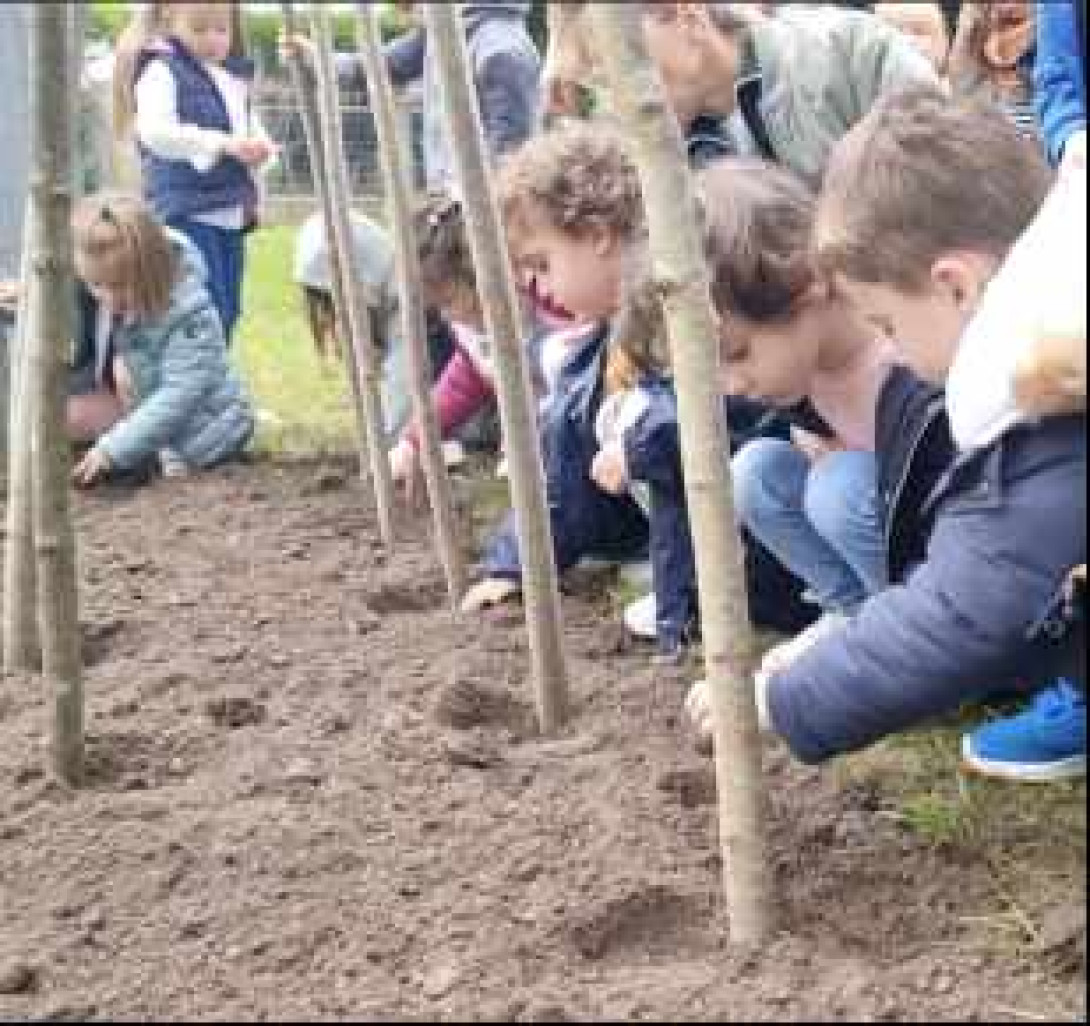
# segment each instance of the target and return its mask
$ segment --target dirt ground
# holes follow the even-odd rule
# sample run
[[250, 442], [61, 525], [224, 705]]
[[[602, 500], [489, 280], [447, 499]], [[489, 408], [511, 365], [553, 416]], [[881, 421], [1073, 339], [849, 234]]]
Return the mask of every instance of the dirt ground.
[[99, 492], [77, 498], [86, 671], [88, 787], [72, 793], [45, 773], [49, 709], [37, 679], [0, 681], [0, 1019], [217, 1020], [416, 1019], [883, 1020], [1051, 1020], [1085, 1015], [1085, 825], [1024, 812], [1051, 798], [975, 782], [952, 804], [904, 788], [919, 772], [919, 748], [891, 745], [821, 770], [799, 766], [771, 741], [764, 756], [770, 798], [768, 848], [783, 931], [759, 954], [729, 947], [710, 762], [694, 752], [680, 707], [691, 670], [657, 668], [621, 631], [607, 590], [582, 588], [563, 602], [575, 713], [558, 738], [535, 738], [520, 608], [463, 623], [444, 609], [443, 585], [421, 517], [401, 524], [408, 540], [389, 558], [378, 543], [368, 499], [346, 464], [256, 464], [195, 480]]

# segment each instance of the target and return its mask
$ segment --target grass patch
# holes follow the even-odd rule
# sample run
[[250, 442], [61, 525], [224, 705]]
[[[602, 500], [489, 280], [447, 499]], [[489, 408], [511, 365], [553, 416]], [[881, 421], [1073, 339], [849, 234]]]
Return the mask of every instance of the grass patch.
[[254, 233], [248, 241], [247, 264], [243, 300], [243, 313], [234, 342], [236, 361], [260, 412], [255, 448], [258, 453], [297, 455], [354, 452], [356, 448], [354, 416], [344, 369], [323, 367], [311, 343], [301, 291], [292, 280], [295, 226], [269, 226]]

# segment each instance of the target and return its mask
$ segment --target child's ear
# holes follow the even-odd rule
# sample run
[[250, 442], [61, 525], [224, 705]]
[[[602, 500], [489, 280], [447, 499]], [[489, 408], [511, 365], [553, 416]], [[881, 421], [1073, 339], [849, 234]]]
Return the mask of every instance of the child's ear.
[[939, 257], [932, 266], [930, 275], [933, 286], [960, 314], [967, 317], [972, 315], [979, 303], [988, 280], [988, 276], [979, 262], [966, 255], [951, 253]]

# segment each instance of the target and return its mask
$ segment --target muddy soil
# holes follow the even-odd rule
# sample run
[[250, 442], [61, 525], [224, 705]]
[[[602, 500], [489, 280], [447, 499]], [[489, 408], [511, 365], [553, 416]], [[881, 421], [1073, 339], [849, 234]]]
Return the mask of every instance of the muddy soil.
[[[70, 792], [46, 772], [49, 707], [37, 678], [0, 681], [0, 1018], [139, 1020], [490, 1019], [809, 1020], [1070, 1018], [1085, 1013], [1085, 894], [1076, 856], [1056, 855], [1055, 887], [1041, 894], [1024, 932], [984, 929], [1018, 914], [997, 890], [987, 852], [973, 841], [941, 843], [909, 826], [881, 787], [794, 763], [771, 741], [764, 754], [770, 797], [768, 847], [782, 930], [761, 953], [733, 949], [724, 904], [711, 763], [694, 751], [680, 707], [690, 671], [652, 667], [647, 649], [625, 638], [604, 591], [584, 588], [563, 603], [575, 712], [559, 737], [536, 737], [520, 608], [462, 622], [448, 611], [423, 516], [403, 518], [404, 541], [393, 556], [383, 552], [365, 490], [345, 465], [260, 463], [201, 478], [77, 497], [87, 708], [87, 784]], [[1035, 859], [1062, 846], [1011, 830], [1004, 856]]]

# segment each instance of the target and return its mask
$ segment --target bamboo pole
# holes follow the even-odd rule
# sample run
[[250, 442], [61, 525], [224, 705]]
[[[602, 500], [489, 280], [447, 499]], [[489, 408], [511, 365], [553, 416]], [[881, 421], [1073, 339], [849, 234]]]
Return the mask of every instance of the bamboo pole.
[[547, 733], [555, 730], [567, 715], [567, 677], [562, 643], [558, 585], [545, 493], [536, 421], [532, 409], [528, 369], [523, 347], [525, 335], [499, 214], [487, 169], [477, 96], [466, 54], [464, 34], [456, 4], [429, 4], [424, 6], [430, 59], [435, 58], [439, 67], [447, 132], [455, 162], [486, 323], [492, 341], [501, 418], [512, 496], [517, 520], [533, 681], [540, 729]]
[[333, 234], [329, 241], [330, 248], [338, 250], [349, 331], [349, 348], [353, 351], [359, 378], [372, 484], [375, 496], [381, 537], [388, 545], [394, 541], [394, 489], [388, 456], [379, 378], [380, 370], [376, 341], [372, 338], [366, 291], [361, 279], [350, 219], [351, 196], [341, 130], [338, 81], [333, 59], [329, 11], [322, 3], [310, 8], [315, 47], [315, 66], [328, 187], [333, 218]]
[[696, 558], [705, 663], [715, 734], [715, 760], [724, 883], [733, 940], [743, 944], [757, 944], [769, 936], [771, 915], [762, 830], [763, 795], [756, 709], [750, 675], [757, 648], [748, 616], [740, 539], [733, 523], [726, 429], [717, 387], [717, 321], [711, 304], [709, 280], [695, 214], [695, 199], [678, 124], [665, 105], [661, 82], [647, 54], [639, 6], [592, 4], [592, 32], [608, 78], [612, 110], [630, 141], [643, 192], [656, 284], [664, 303], [677, 393], [684, 475]]
[[457, 539], [457, 521], [451, 488], [443, 456], [436, 412], [432, 404], [430, 364], [426, 344], [427, 331], [419, 257], [411, 213], [411, 190], [392, 89], [381, 48], [377, 14], [370, 4], [358, 4], [358, 44], [368, 83], [369, 100], [378, 139], [390, 225], [395, 241], [402, 339], [409, 349], [413, 405], [437, 548], [443, 567], [451, 605], [456, 609], [465, 585], [465, 565]]
[[[344, 285], [344, 274], [334, 240], [334, 215], [329, 186], [316, 84], [313, 69], [303, 57], [298, 54], [289, 58], [288, 65], [298, 99], [313, 183], [320, 205], [329, 260], [331, 288], [338, 338], [342, 342], [341, 349], [346, 355], [346, 368], [357, 431], [358, 455], [361, 475], [368, 464], [367, 429], [363, 410], [362, 389], [354, 349], [348, 342], [351, 334]], [[285, 31], [290, 36], [296, 33], [293, 5], [289, 2], [281, 2]]]
[[34, 456], [33, 408], [29, 380], [29, 347], [27, 343], [27, 297], [30, 285], [31, 221], [34, 213], [28, 201], [24, 217], [19, 299], [10, 352], [8, 472], [3, 619], [3, 668], [6, 673], [36, 672], [42, 667], [36, 614], [37, 596], [34, 539], [33, 474]]
[[54, 693], [53, 764], [58, 775], [73, 785], [82, 779], [83, 743], [83, 694], [79, 639], [75, 544], [69, 511], [70, 452], [64, 427], [66, 392], [66, 351], [73, 336], [75, 307], [71, 228], [72, 189], [72, 121], [75, 84], [70, 81], [72, 25], [66, 4], [34, 4], [31, 17], [31, 248], [26, 340], [30, 349], [32, 401], [37, 450], [34, 466], [34, 519], [38, 582], [38, 612], [43, 674]]

